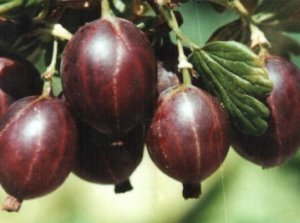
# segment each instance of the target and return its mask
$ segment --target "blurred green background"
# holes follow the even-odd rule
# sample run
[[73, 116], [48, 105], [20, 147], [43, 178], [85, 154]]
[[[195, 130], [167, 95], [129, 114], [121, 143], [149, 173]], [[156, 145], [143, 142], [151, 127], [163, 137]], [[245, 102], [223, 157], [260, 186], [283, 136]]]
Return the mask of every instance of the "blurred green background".
[[[41, 198], [25, 201], [19, 213], [0, 212], [0, 223], [7, 223], [146, 223], [279, 223], [300, 223], [300, 152], [282, 166], [269, 169], [263, 169], [239, 157], [234, 151], [230, 150], [229, 154], [220, 169], [202, 183], [202, 194], [199, 199], [183, 200], [181, 193], [181, 184], [161, 173], [150, 160], [146, 151], [142, 162], [131, 178], [134, 189], [128, 193], [116, 195], [113, 190], [113, 186], [88, 183], [71, 174], [63, 185], [54, 192]], [[207, 5], [203, 4], [199, 5], [192, 2], [184, 5], [180, 8], [184, 18], [183, 32], [187, 33], [196, 43], [203, 44], [214, 30], [221, 25], [234, 19], [235, 15], [229, 12], [225, 12], [221, 14], [215, 12]], [[300, 66], [300, 58], [294, 55], [293, 61]], [[6, 193], [0, 189], [0, 200], [5, 199]], [[293, 37], [300, 40], [299, 35], [294, 34]]]

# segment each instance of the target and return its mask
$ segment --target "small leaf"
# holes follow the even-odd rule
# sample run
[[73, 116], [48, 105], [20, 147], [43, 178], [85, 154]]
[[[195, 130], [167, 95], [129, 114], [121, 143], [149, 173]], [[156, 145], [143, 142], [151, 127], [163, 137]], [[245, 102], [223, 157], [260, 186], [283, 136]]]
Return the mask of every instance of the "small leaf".
[[267, 1], [263, 1], [252, 16], [253, 21], [263, 26], [267, 26], [275, 31], [279, 31], [280, 30], [290, 32], [300, 32], [300, 0], [293, 0], [285, 1], [279, 0], [275, 0], [271, 3]]
[[[299, 17], [298, 25], [294, 27], [294, 23], [290, 23], [291, 20], [278, 24], [278, 28], [275, 24], [258, 24], [259, 29], [263, 31], [267, 39], [271, 44], [271, 48], [267, 49], [271, 54], [289, 58], [289, 53], [297, 55], [300, 54], [300, 43], [297, 41], [289, 37], [283, 30], [292, 31], [300, 31], [300, 19]], [[226, 41], [231, 40], [235, 41], [240, 42], [248, 46], [252, 45], [251, 44], [250, 37], [250, 31], [248, 26], [243, 23], [240, 19], [238, 19], [221, 27], [214, 32], [211, 36], [208, 41], [210, 42], [215, 41]]]
[[269, 110], [261, 100], [272, 90], [272, 84], [268, 77], [262, 60], [248, 48], [244, 45], [233, 41], [221, 42], [223, 41], [217, 41], [208, 44], [201, 49], [193, 52], [190, 59], [198, 73], [202, 75], [204, 80], [208, 87], [219, 99], [222, 102], [229, 113], [234, 124], [239, 130], [245, 134], [258, 135], [264, 133], [268, 126], [266, 119], [269, 114]]
[[249, 44], [250, 42], [250, 31], [248, 25], [244, 24], [241, 19], [237, 19], [221, 27], [214, 32], [211, 36], [208, 41], [210, 42], [215, 41], [226, 41], [231, 40], [239, 42], [246, 44]]

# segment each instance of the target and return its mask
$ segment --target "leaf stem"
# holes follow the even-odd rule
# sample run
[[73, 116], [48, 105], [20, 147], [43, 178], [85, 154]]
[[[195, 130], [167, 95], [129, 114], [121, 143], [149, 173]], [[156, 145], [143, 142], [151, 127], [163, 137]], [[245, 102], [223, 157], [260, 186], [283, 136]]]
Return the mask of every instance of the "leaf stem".
[[14, 1], [10, 1], [6, 3], [4, 3], [0, 5], [0, 15], [6, 13], [11, 10], [20, 6], [23, 4], [23, 0], [12, 0]]
[[54, 39], [53, 44], [53, 49], [52, 56], [50, 64], [47, 68], [46, 70], [41, 76], [44, 81], [43, 92], [42, 91], [42, 96], [48, 97], [50, 94], [52, 87], [52, 79], [55, 73], [56, 69], [56, 65], [58, 53], [58, 43], [57, 39]]
[[251, 17], [248, 11], [244, 6], [239, 0], [228, 0], [229, 4], [228, 4], [230, 8], [231, 8], [239, 14], [242, 18], [248, 22], [250, 22], [251, 18]]
[[[158, 7], [158, 8], [160, 12], [164, 17], [165, 18], [168, 25], [172, 30], [175, 34], [177, 38], [178, 40], [179, 38], [182, 42], [186, 43], [191, 50], [200, 49], [200, 47], [189, 39], [189, 38], [182, 33], [179, 28], [178, 25], [176, 18], [173, 14], [173, 16], [170, 15], [172, 14], [168, 11], [172, 11], [167, 9], [163, 6]], [[174, 23], [174, 18], [171, 17], [175, 17], [175, 21]]]
[[258, 45], [259, 46], [261, 51], [265, 52], [267, 48], [270, 48], [271, 46], [270, 42], [267, 39], [264, 33], [260, 29], [253, 19], [248, 11], [240, 1], [241, 0], [228, 0], [228, 5], [233, 11], [237, 12], [244, 21], [248, 24], [251, 34], [251, 48], [253, 48]]

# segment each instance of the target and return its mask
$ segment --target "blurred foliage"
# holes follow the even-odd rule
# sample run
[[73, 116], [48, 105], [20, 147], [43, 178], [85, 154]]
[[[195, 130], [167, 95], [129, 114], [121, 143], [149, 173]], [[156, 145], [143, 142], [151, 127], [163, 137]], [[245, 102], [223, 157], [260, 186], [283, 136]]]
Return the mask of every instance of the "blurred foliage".
[[[160, 172], [150, 160], [146, 152], [142, 162], [131, 178], [134, 189], [130, 192], [118, 195], [114, 194], [113, 186], [92, 184], [81, 180], [72, 174], [61, 187], [51, 194], [41, 198], [25, 201], [19, 213], [12, 213], [0, 212], [0, 223], [96, 223], [100, 222], [107, 223], [220, 223], [298, 223], [300, 218], [299, 208], [300, 204], [300, 152], [282, 166], [270, 169], [263, 169], [243, 159], [231, 150], [221, 168], [204, 182], [202, 186], [203, 193], [199, 199], [183, 200], [181, 193], [181, 185]], [[184, 21], [181, 29], [196, 43], [203, 45], [217, 28], [237, 18], [232, 12], [226, 11], [220, 14], [207, 3], [198, 3], [191, 2], [180, 7]], [[42, 71], [48, 60], [46, 52], [36, 58], [38, 68]], [[292, 60], [300, 66], [300, 58], [293, 55]], [[54, 83], [57, 93], [60, 88], [59, 78]], [[0, 195], [0, 200], [5, 199], [5, 193], [1, 188]], [[300, 36], [295, 34], [290, 36], [296, 40], [300, 40]]]

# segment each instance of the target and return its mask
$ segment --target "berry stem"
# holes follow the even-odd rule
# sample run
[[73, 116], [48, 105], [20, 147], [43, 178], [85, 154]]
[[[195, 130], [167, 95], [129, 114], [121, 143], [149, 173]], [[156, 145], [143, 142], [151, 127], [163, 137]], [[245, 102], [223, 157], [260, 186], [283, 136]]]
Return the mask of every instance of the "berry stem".
[[109, 1], [110, 0], [102, 0], [101, 3], [101, 16], [102, 18], [107, 17], [111, 17], [112, 15], [110, 6]]
[[[172, 9], [167, 8], [163, 6], [159, 6], [159, 9], [164, 16], [171, 29], [175, 32], [176, 35], [177, 44], [178, 50], [178, 68], [181, 72], [183, 77], [183, 84], [188, 85], [192, 84], [191, 83], [191, 79], [189, 69], [193, 68], [192, 64], [189, 62], [184, 52], [183, 45], [182, 41], [184, 41], [180, 36], [181, 34], [176, 17]], [[180, 33], [179, 35], [176, 34], [176, 32]]]
[[10, 11], [11, 10], [20, 6], [23, 4], [23, 0], [12, 0], [14, 1], [5, 2], [7, 3], [2, 3], [0, 6], [0, 15], [1, 15]]
[[54, 39], [53, 45], [53, 49], [51, 62], [49, 66], [48, 66], [46, 70], [41, 76], [44, 81], [43, 92], [42, 91], [42, 96], [48, 97], [50, 95], [52, 88], [52, 78], [55, 73], [56, 69], [56, 65], [58, 50], [58, 43], [56, 39]]
[[[188, 62], [187, 58], [184, 52], [182, 41], [178, 38], [177, 37], [177, 41], [178, 53], [179, 53], [178, 57], [179, 65], [178, 63], [178, 68], [181, 70], [183, 78], [183, 83], [187, 85], [190, 85], [191, 83], [191, 79], [190, 75], [189, 70], [193, 68], [192, 64]], [[170, 10], [170, 14], [175, 27], [179, 30], [178, 22], [177, 21], [174, 13], [173, 10]]]

